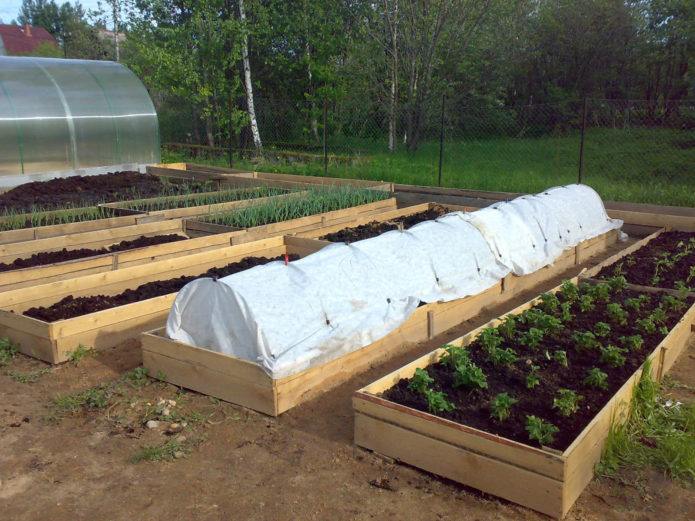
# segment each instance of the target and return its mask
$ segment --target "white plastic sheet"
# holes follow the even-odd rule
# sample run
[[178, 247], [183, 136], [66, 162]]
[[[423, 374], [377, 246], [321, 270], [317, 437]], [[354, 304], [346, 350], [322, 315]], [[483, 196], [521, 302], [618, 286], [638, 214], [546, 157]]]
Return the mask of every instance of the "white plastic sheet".
[[582, 184], [552, 189], [534, 196], [526, 196], [472, 213], [452, 213], [433, 221], [422, 222], [406, 231], [391, 231], [374, 238], [349, 244], [335, 244], [286, 266], [283, 262], [274, 262], [217, 280], [199, 279], [190, 283], [179, 292], [170, 313], [166, 331], [171, 338], [259, 363], [272, 378], [282, 378], [339, 357], [380, 339], [404, 323], [421, 302], [448, 301], [479, 293], [492, 286], [509, 273], [525, 275], [551, 263], [565, 250], [584, 240], [621, 226], [622, 222], [609, 219], [597, 194]]

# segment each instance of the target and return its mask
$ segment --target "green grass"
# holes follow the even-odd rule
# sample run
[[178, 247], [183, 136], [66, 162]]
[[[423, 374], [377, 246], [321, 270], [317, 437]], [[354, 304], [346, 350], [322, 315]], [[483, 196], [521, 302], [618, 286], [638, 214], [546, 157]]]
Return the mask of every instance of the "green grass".
[[[695, 207], [695, 131], [671, 129], [589, 129], [586, 134], [584, 157], [583, 182], [595, 188], [604, 200], [613, 200]], [[442, 186], [470, 189], [533, 193], [553, 186], [577, 182], [580, 142], [579, 133], [531, 138], [493, 138], [482, 140], [445, 141], [442, 174]], [[439, 142], [425, 142], [417, 152], [398, 151], [388, 154], [383, 141], [351, 139], [329, 145], [329, 150], [341, 155], [353, 155], [356, 159], [349, 164], [329, 160], [328, 175], [334, 177], [380, 180], [408, 184], [436, 186], [438, 178]], [[235, 167], [261, 171], [324, 176], [323, 161], [283, 163], [235, 160]], [[163, 162], [206, 162], [222, 166], [228, 166], [227, 157], [205, 160], [163, 151]]]
[[659, 384], [647, 376], [647, 369], [635, 390], [632, 412], [628, 422], [622, 425], [613, 425], [603, 453], [602, 459], [597, 468], [597, 475], [612, 477], [626, 469], [639, 471], [648, 467], [661, 472], [685, 486], [695, 485], [695, 402], [681, 403], [665, 399], [661, 396]]

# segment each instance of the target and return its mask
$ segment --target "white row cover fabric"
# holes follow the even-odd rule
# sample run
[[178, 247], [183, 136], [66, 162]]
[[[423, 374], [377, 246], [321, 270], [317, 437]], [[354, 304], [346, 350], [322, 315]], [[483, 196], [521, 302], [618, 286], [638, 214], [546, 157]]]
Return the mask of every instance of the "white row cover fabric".
[[622, 226], [622, 221], [609, 219], [597, 193], [585, 185], [571, 185], [552, 189], [537, 195], [524, 196], [507, 203], [499, 203], [472, 213], [455, 212], [432, 221], [422, 222], [405, 231], [392, 231], [373, 238], [349, 244], [334, 244], [293, 263], [272, 262], [215, 281], [205, 278], [192, 281], [180, 291], [172, 307], [165, 333], [170, 338], [259, 363], [271, 377], [279, 379], [319, 365], [377, 341], [404, 323], [421, 302], [448, 301], [476, 294], [492, 286], [509, 273], [525, 275], [551, 263], [565, 250], [585, 240]]

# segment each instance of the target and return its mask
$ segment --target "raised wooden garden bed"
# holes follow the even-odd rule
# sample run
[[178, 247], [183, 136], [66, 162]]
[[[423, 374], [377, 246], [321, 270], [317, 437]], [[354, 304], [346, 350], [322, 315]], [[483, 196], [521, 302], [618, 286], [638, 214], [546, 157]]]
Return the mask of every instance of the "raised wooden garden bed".
[[226, 179], [229, 183], [238, 186], [255, 186], [262, 185], [285, 188], [332, 186], [341, 186], [348, 185], [361, 188], [367, 188], [375, 190], [393, 191], [393, 183], [353, 179], [311, 176], [271, 173], [242, 171], [220, 167], [215, 167], [185, 163], [173, 163], [146, 167], [148, 174], [176, 177], [189, 175], [200, 180], [205, 178], [222, 182]]
[[[191, 221], [175, 219], [132, 226], [126, 226], [105, 230], [9, 244], [0, 246], [0, 262], [11, 262], [18, 258], [26, 258], [35, 253], [84, 248], [96, 249], [127, 240], [132, 240], [142, 236], [176, 234], [191, 238], [186, 240], [89, 257], [10, 271], [0, 272], [0, 291], [5, 291], [129, 267], [166, 259], [192, 254], [284, 234], [283, 224], [267, 228], [265, 233], [236, 230], [224, 227], [209, 230], [208, 235], [197, 228], [192, 231], [187, 228]], [[324, 214], [318, 217], [317, 224], [349, 221], [363, 215], [374, 216], [396, 207], [396, 199], [389, 199]], [[316, 248], [324, 245], [317, 241]], [[288, 227], [294, 226], [290, 220]], [[216, 233], [222, 230], [226, 233]]]
[[[380, 395], [405, 379], [414, 377], [416, 369], [424, 369], [439, 361], [446, 350], [441, 348], [416, 360], [356, 392], [353, 397], [355, 416], [355, 444], [423, 469], [558, 518], [565, 515], [591, 479], [613, 422], [627, 419], [635, 385], [641, 376], [642, 368], [635, 371], [565, 450], [561, 451], [543, 447], [539, 448], [500, 436], [387, 400]], [[665, 360], [674, 358], [687, 346], [695, 316], [695, 304], [649, 354], [651, 376], [659, 379], [665, 370]], [[449, 344], [467, 347], [485, 328], [498, 326], [502, 320], [496, 319]], [[536, 299], [511, 311], [515, 316], [541, 300]]]
[[381, 223], [385, 223], [389, 221], [395, 221], [401, 218], [410, 216], [418, 213], [430, 211], [438, 207], [445, 208], [448, 212], [463, 211], [473, 211], [477, 208], [466, 207], [454, 205], [444, 205], [434, 202], [430, 202], [384, 212], [376, 216], [366, 216], [348, 223], [338, 223], [320, 228], [297, 232], [295, 236], [324, 240], [325, 235], [336, 233], [348, 228], [354, 228], [368, 225], [374, 222]]
[[302, 192], [296, 190], [296, 192], [249, 199], [242, 199], [233, 201], [193, 206], [179, 207], [157, 210], [139, 211], [130, 209], [130, 206], [139, 205], [143, 206], [149, 203], [155, 203], [164, 199], [173, 203], [180, 201], [191, 200], [196, 200], [206, 196], [214, 196], [217, 192], [208, 192], [197, 194], [192, 194], [177, 196], [168, 196], [157, 198], [143, 199], [130, 201], [107, 203], [100, 206], [123, 212], [132, 212], [145, 213], [152, 216], [161, 216], [161, 219], [166, 219], [187, 218], [221, 212], [233, 211], [240, 208], [272, 199], [279, 198], [287, 198], [300, 197]]
[[291, 238], [275, 237], [252, 243], [227, 247], [113, 271], [0, 293], [0, 336], [7, 336], [14, 342], [20, 343], [20, 352], [53, 363], [58, 363], [67, 360], [67, 353], [79, 345], [100, 348], [112, 346], [139, 333], [164, 324], [176, 293], [169, 294], [64, 320], [48, 322], [21, 315], [29, 308], [40, 306], [49, 306], [68, 296], [116, 295], [145, 283], [187, 275], [197, 275], [213, 267], [219, 267], [249, 257], [274, 257], [279, 255], [295, 253], [302, 256], [317, 250], [322, 246], [313, 241]]
[[[508, 276], [490, 288], [478, 294], [446, 303], [439, 302], [422, 305], [397, 329], [378, 341], [340, 358], [283, 379], [273, 379], [257, 365], [241, 359], [166, 338], [163, 328], [141, 335], [144, 366], [155, 376], [160, 370], [166, 381], [275, 416], [343, 382], [355, 374], [402, 351], [404, 344], [412, 344], [429, 339], [478, 314], [482, 308], [500, 304], [512, 299], [521, 291], [556, 276], [575, 264], [603, 251], [617, 240], [618, 232], [614, 230], [583, 243], [567, 251], [554, 264], [526, 277]], [[322, 242], [296, 238], [314, 244]]]
[[129, 215], [70, 223], [2, 231], [0, 233], [0, 244], [4, 244], [59, 236], [98, 230], [105, 230], [118, 227], [149, 223], [162, 220], [164, 216], [158, 215], [148, 215], [141, 212], [129, 212]]
[[[365, 219], [375, 219], [383, 213], [395, 210], [396, 206], [396, 199], [391, 198], [340, 210], [337, 210], [245, 229], [242, 234], [235, 236], [233, 240], [235, 244], [254, 241], [264, 237], [279, 235], [295, 235], [310, 230], [315, 230], [333, 226], [342, 226], [352, 225], [353, 221]], [[239, 228], [193, 219], [187, 219], [186, 224], [187, 233], [192, 237], [223, 233], [238, 230]]]

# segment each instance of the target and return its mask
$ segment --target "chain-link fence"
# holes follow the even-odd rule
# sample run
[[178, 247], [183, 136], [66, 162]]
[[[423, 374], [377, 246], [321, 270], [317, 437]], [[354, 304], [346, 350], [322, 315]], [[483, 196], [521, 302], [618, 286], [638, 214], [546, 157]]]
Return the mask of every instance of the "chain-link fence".
[[661, 102], [592, 99], [510, 107], [472, 105], [464, 101], [444, 98], [397, 106], [364, 100], [323, 102], [256, 99], [257, 117], [264, 150], [261, 156], [255, 153], [248, 130], [241, 133], [235, 153], [243, 162], [253, 156], [254, 167], [268, 170], [387, 180], [400, 183], [521, 192], [540, 191], [550, 186], [580, 181], [595, 187], [605, 199], [638, 201], [695, 206], [695, 102]]

